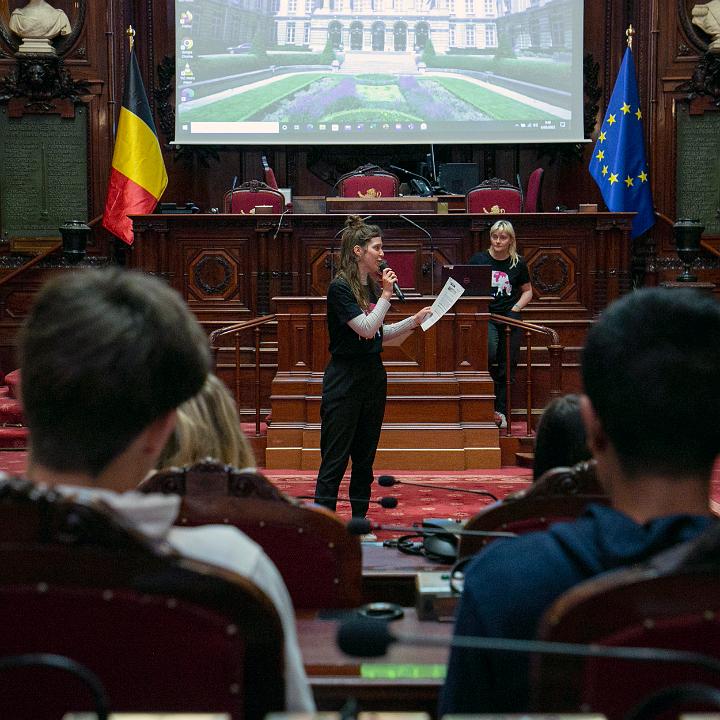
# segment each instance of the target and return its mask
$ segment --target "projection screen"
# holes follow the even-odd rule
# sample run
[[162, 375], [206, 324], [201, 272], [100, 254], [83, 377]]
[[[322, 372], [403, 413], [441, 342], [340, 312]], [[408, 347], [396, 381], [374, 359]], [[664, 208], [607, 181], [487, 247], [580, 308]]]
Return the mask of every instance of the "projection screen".
[[583, 140], [583, 0], [176, 0], [176, 144], [310, 144], [501, 143], [575, 142]]

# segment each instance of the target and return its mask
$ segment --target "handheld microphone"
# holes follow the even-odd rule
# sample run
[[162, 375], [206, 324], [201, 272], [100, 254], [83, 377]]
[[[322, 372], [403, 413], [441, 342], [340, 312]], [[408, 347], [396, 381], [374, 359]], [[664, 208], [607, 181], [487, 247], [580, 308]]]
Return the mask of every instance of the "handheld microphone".
[[303, 500], [326, 501], [349, 502], [367, 502], [377, 504], [386, 509], [392, 509], [397, 507], [398, 503], [397, 497], [391, 496], [386, 496], [376, 500], [368, 499], [345, 497], [327, 497], [311, 495], [306, 495], [302, 496], [293, 496], [297, 499]]
[[495, 501], [499, 500], [496, 496], [489, 492], [480, 490], [460, 488], [444, 486], [428, 483], [422, 483], [411, 481], [402, 481], [397, 479], [393, 476], [387, 475], [378, 476], [378, 484], [383, 487], [391, 487], [398, 484], [430, 488], [435, 489], [454, 492], [458, 492], [472, 494], [488, 497]]
[[474, 531], [458, 529], [456, 530], [439, 527], [424, 527], [404, 526], [386, 525], [372, 522], [364, 518], [352, 518], [347, 524], [347, 529], [350, 534], [356, 534], [361, 535], [377, 530], [406, 533], [416, 535], [434, 535], [473, 536], [507, 538], [511, 538], [518, 537], [516, 533], [501, 531]]
[[[404, 295], [397, 282], [393, 282], [393, 289], [396, 296], [400, 302], [405, 302], [406, 300]], [[384, 261], [381, 261], [378, 267], [381, 272], [388, 268], [388, 264]]]

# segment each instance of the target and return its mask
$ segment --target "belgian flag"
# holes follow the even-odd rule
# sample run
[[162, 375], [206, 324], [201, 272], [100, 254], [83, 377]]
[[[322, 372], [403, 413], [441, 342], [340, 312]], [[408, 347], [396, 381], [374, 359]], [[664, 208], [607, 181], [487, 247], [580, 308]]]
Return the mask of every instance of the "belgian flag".
[[124, 97], [118, 124], [103, 220], [104, 227], [130, 246], [134, 240], [132, 225], [128, 215], [151, 213], [165, 190], [168, 180], [155, 127], [135, 54], [131, 49]]

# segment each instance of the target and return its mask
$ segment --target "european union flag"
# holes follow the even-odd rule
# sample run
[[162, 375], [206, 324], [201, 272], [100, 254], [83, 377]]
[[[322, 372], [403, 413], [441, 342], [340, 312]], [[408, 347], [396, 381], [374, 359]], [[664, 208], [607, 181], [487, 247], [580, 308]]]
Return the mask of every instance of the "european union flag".
[[654, 224], [655, 220], [642, 128], [642, 115], [639, 105], [639, 98], [632, 51], [627, 48], [593, 154], [589, 167], [590, 172], [598, 185], [608, 209], [617, 212], [637, 212], [633, 220], [631, 234], [633, 238], [642, 234]]

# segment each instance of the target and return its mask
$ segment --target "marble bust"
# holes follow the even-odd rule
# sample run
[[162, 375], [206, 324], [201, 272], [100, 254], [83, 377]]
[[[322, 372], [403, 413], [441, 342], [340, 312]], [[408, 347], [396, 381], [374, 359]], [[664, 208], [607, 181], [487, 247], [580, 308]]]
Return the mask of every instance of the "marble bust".
[[708, 47], [708, 51], [714, 54], [720, 54], [720, 0], [711, 0], [710, 2], [702, 4], [696, 4], [692, 9], [692, 23], [697, 26], [713, 38]]
[[68, 35], [72, 30], [67, 16], [63, 10], [54, 8], [45, 0], [29, 0], [26, 5], [13, 11], [10, 18], [9, 27], [16, 34], [22, 38], [39, 39], [52, 39], [59, 35]]

